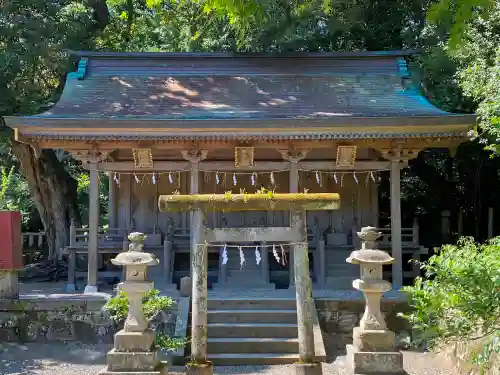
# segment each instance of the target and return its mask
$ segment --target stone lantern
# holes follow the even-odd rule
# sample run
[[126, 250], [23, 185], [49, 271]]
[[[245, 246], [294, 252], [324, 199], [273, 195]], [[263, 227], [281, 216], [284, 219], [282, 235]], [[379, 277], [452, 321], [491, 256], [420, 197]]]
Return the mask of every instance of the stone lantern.
[[158, 265], [158, 261], [154, 255], [143, 252], [144, 242], [146, 238], [145, 234], [136, 232], [127, 236], [130, 242], [128, 251], [118, 254], [116, 258], [111, 260], [113, 264], [125, 267], [125, 280], [118, 285], [118, 290], [126, 293], [129, 301], [128, 315], [124, 325], [124, 329], [115, 334], [114, 347], [107, 355], [107, 368], [100, 375], [114, 375], [136, 373], [143, 375], [163, 375], [167, 373], [167, 369], [162, 368], [159, 356], [159, 352], [155, 347], [155, 332], [149, 329], [147, 320], [142, 310], [142, 297], [153, 288], [153, 282], [146, 281], [147, 267]]
[[364, 314], [361, 319], [359, 327], [355, 327], [353, 331], [353, 345], [347, 347], [349, 359], [355, 374], [404, 373], [402, 353], [395, 350], [395, 333], [388, 330], [381, 309], [381, 300], [382, 294], [392, 289], [391, 284], [383, 279], [383, 265], [390, 264], [396, 261], [387, 252], [376, 249], [376, 240], [382, 235], [372, 227], [364, 227], [357, 233], [362, 243], [362, 249], [353, 251], [346, 261], [352, 264], [360, 264], [361, 278], [353, 281], [353, 287], [364, 294], [366, 304]]

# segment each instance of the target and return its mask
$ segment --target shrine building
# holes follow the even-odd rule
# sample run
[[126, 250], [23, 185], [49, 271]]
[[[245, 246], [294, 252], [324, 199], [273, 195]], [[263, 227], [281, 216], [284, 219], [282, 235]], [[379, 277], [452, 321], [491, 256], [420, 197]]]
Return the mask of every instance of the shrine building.
[[[359, 244], [356, 233], [363, 226], [379, 227], [379, 178], [384, 170], [390, 175], [391, 226], [379, 229], [383, 234], [380, 244], [397, 260], [386, 276], [396, 288], [418, 271], [405, 261], [426, 251], [419, 243], [417, 222], [403, 227], [401, 220], [400, 170], [426, 148], [457, 148], [477, 121], [474, 115], [447, 113], [435, 107], [413, 85], [408, 68], [406, 51], [346, 53], [304, 53], [283, 55], [208, 53], [112, 53], [78, 52], [79, 63], [76, 71], [69, 74], [61, 98], [49, 111], [33, 116], [6, 118], [7, 124], [15, 130], [16, 140], [31, 145], [36, 152], [45, 148], [66, 150], [90, 171], [89, 228], [72, 226], [68, 251], [70, 263], [68, 290], [74, 290], [77, 279], [82, 278], [87, 291], [94, 291], [108, 278], [121, 276], [121, 271], [106, 264], [106, 258], [126, 249], [128, 232], [138, 231], [148, 234], [144, 250], [154, 253], [161, 261], [151, 275], [158, 289], [180, 283], [179, 279], [190, 274], [190, 213], [159, 212], [158, 196], [169, 194], [253, 193], [264, 188], [279, 193], [295, 192], [340, 193], [340, 208], [335, 211], [310, 211], [307, 215], [308, 248], [313, 289], [349, 289], [360, 270], [344, 261]], [[292, 285], [290, 244], [285, 241], [267, 243], [261, 239], [242, 238], [234, 243], [209, 247], [209, 288], [284, 289]], [[249, 211], [245, 212], [216, 212], [209, 215], [207, 227], [263, 228], [289, 226], [289, 211]], [[99, 178], [109, 176], [109, 222], [107, 227], [100, 227]], [[257, 249], [263, 261], [255, 262]]]

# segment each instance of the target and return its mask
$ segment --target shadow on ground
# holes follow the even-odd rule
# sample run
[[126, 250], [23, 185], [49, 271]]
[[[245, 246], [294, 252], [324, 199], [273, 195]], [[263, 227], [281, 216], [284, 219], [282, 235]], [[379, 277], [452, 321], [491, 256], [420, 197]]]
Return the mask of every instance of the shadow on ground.
[[0, 344], [0, 375], [7, 375], [17, 374], [28, 375], [32, 375], [50, 372], [51, 367], [55, 369], [63, 364], [71, 364], [103, 367], [105, 363], [106, 353], [110, 350], [110, 345], [86, 345], [60, 342], [62, 343], [48, 343], [44, 344], [36, 343], [21, 344], [15, 343], [4, 343]]

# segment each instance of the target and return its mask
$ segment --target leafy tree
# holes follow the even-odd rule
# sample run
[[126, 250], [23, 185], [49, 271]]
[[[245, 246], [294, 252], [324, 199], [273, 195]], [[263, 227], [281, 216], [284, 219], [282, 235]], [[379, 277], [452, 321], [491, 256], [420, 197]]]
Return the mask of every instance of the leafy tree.
[[483, 371], [488, 368], [489, 362], [492, 354], [500, 351], [500, 282], [500, 236], [487, 243], [480, 245], [474, 242], [472, 238], [462, 238], [457, 245], [447, 245], [441, 248], [439, 253], [430, 258], [423, 266], [426, 279], [419, 278], [412, 287], [405, 287], [411, 298], [411, 304], [414, 309], [406, 317], [419, 332], [418, 339], [427, 342], [430, 347], [434, 347], [451, 342], [484, 340], [482, 348], [473, 358], [474, 362], [482, 366]]
[[[34, 0], [20, 1], [6, 1], [0, 13], [0, 90], [2, 94], [0, 98], [0, 128], [6, 128], [1, 116], [12, 115], [27, 115], [42, 112], [55, 101], [63, 87], [66, 73], [72, 66], [65, 51], [68, 48], [86, 48], [90, 46], [92, 33], [106, 22], [105, 1], [90, 0], [86, 3], [64, 0], [45, 2]], [[69, 225], [71, 219], [79, 221], [80, 217], [76, 203], [76, 181], [69, 172], [66, 164], [62, 163], [62, 153], [52, 150], [42, 150], [38, 156], [30, 146], [10, 139], [8, 143], [15, 160], [27, 182], [47, 235], [50, 250], [53, 254], [68, 243]]]

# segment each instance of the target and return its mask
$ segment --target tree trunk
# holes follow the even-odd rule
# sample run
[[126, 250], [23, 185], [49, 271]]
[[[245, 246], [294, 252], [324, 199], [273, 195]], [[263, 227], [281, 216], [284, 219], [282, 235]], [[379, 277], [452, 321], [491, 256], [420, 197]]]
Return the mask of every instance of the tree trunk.
[[43, 150], [37, 159], [32, 148], [28, 145], [12, 141], [12, 151], [20, 164], [20, 168], [28, 183], [46, 233], [49, 253], [49, 258], [55, 261], [60, 250], [69, 244], [69, 228], [72, 219], [80, 223], [80, 216], [77, 204], [77, 182], [64, 168], [56, 156], [54, 150]]

